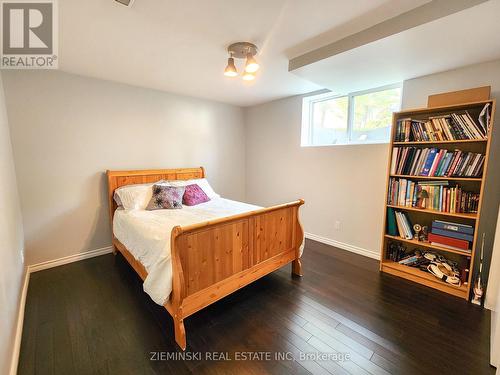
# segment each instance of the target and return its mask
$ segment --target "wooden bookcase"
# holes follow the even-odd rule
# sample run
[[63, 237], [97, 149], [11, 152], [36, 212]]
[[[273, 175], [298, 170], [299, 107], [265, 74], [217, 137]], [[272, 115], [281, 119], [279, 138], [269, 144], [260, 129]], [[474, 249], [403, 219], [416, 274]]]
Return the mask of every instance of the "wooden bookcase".
[[[384, 218], [381, 253], [380, 270], [412, 281], [468, 300], [472, 288], [474, 259], [478, 242], [478, 230], [481, 217], [481, 208], [483, 199], [485, 176], [487, 176], [491, 134], [494, 125], [495, 107], [495, 99], [489, 99], [480, 101], [428, 108], [412, 109], [394, 113], [393, 120], [386, 182]], [[393, 149], [400, 146], [425, 147], [435, 147], [450, 150], [458, 149], [465, 151], [485, 154], [485, 158], [482, 176], [478, 178], [458, 177], [435, 177], [400, 175], [391, 175], [391, 165]], [[469, 191], [479, 192], [480, 196], [477, 213], [451, 213], [413, 207], [402, 207], [388, 204], [389, 182], [392, 177], [399, 178], [404, 178], [411, 181], [428, 180], [445, 180], [458, 185]], [[398, 120], [406, 118], [419, 119], [423, 120], [433, 116], [438, 116], [466, 110], [476, 117], [487, 103], [491, 103], [491, 122], [487, 139], [473, 140], [432, 141], [420, 142], [395, 142], [396, 131]], [[407, 212], [413, 224], [417, 223], [431, 227], [432, 220], [443, 220], [472, 225], [474, 229], [474, 235], [471, 253], [434, 245], [429, 242], [421, 242], [415, 239], [410, 240], [387, 234], [387, 207], [392, 207], [399, 211]], [[392, 261], [387, 257], [390, 242], [400, 242], [409, 250], [418, 249], [435, 252], [463, 264], [468, 264], [469, 271], [468, 280], [459, 287], [445, 283], [430, 273]]]

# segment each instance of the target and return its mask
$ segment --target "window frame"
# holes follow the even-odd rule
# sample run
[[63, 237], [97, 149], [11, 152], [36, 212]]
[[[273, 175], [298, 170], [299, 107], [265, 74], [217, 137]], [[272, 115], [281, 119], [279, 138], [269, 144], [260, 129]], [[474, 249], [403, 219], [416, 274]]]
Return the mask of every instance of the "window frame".
[[[401, 109], [403, 93], [402, 92], [403, 87], [402, 82], [387, 85], [365, 90], [358, 91], [345, 94], [334, 94], [330, 91], [317, 94], [310, 95], [303, 97], [302, 114], [301, 147], [313, 147], [336, 146], [362, 145], [367, 144], [388, 144], [391, 139], [361, 142], [352, 140], [352, 136], [354, 121], [354, 113], [355, 97], [368, 94], [397, 88], [401, 89], [399, 109]], [[313, 144], [314, 135], [313, 116], [313, 106], [317, 103], [329, 100], [339, 99], [346, 97], [348, 101], [347, 116], [347, 142], [331, 144]], [[392, 128], [392, 122], [388, 127]]]

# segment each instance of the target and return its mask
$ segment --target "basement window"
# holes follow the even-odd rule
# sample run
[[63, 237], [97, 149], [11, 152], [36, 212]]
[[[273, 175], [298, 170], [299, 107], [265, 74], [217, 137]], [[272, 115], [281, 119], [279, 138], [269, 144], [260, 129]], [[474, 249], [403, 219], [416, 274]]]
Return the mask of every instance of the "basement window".
[[392, 120], [392, 113], [401, 109], [401, 83], [374, 89], [352, 93], [345, 95], [338, 95], [327, 93], [305, 97], [303, 101], [301, 146], [317, 146], [340, 145], [384, 143], [389, 143]]

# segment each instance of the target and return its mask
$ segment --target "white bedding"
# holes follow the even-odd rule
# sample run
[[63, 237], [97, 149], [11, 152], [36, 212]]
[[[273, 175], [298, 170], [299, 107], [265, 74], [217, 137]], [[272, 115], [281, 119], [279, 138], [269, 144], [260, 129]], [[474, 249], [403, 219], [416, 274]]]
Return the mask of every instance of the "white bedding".
[[113, 234], [147, 270], [148, 275], [143, 285], [144, 291], [157, 303], [162, 305], [167, 301], [172, 289], [172, 274], [170, 240], [171, 231], [176, 224], [183, 226], [206, 221], [211, 219], [229, 216], [255, 210], [261, 207], [222, 198], [215, 198], [208, 202], [194, 206], [185, 206], [181, 209], [170, 209], [150, 211], [134, 209], [130, 210], [116, 210], [113, 221]]

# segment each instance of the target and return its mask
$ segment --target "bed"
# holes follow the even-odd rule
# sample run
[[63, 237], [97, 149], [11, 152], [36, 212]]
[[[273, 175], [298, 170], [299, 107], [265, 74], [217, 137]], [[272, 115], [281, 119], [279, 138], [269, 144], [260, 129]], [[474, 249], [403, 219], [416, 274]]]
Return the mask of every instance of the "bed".
[[144, 288], [154, 301], [164, 306], [173, 319], [175, 340], [181, 349], [186, 350], [186, 337], [184, 319], [211, 304], [258, 279], [290, 263], [293, 275], [302, 276], [301, 254], [304, 234], [299, 218], [299, 208], [305, 201], [300, 200], [267, 208], [263, 208], [222, 198], [218, 198], [194, 207], [185, 207], [181, 210], [135, 211], [121, 210], [113, 198], [115, 190], [127, 185], [153, 183], [162, 180], [173, 181], [205, 178], [204, 168], [194, 168], [122, 171], [107, 171], [109, 211], [113, 232], [114, 253], [120, 252], [144, 282]]

